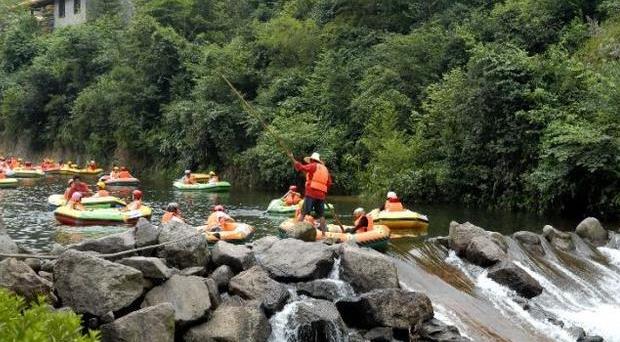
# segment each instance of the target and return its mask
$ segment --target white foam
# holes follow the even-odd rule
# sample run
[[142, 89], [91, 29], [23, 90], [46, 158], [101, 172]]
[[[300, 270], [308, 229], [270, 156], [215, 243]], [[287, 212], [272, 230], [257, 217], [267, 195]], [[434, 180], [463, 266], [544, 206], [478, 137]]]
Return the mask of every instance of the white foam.
[[567, 310], [563, 311], [553, 311], [567, 321], [575, 325], [582, 327], [588, 334], [602, 336], [606, 342], [620, 342], [620, 324], [618, 324], [618, 317], [620, 317], [620, 305], [601, 304], [590, 309], [576, 312]]

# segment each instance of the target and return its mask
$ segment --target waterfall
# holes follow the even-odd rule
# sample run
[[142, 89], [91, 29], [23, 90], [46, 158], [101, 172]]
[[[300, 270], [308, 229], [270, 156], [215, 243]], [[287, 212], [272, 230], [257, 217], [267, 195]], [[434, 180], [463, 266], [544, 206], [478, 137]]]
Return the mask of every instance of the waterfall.
[[620, 250], [607, 247], [594, 248], [572, 233], [577, 250], [569, 252], [558, 251], [543, 239], [542, 244], [545, 256], [535, 255], [521, 247], [517, 241], [507, 237], [508, 253], [512, 261], [540, 283], [544, 289], [542, 294], [527, 301], [508, 288], [499, 284], [487, 277], [487, 270], [464, 261], [453, 252], [429, 243], [423, 243], [410, 251], [391, 252], [397, 266], [403, 287], [427, 293], [431, 298], [438, 319], [458, 327], [460, 331], [475, 341], [546, 341], [575, 342], [574, 328], [582, 327], [588, 335], [601, 335], [606, 341], [620, 342], [620, 326], [616, 323], [620, 314], [620, 260]]

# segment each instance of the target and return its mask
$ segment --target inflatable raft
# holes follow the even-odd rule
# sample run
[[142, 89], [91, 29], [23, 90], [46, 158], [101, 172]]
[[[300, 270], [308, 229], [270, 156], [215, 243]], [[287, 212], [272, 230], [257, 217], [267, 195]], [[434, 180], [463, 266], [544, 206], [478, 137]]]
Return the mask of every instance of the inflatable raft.
[[232, 185], [228, 182], [223, 181], [214, 183], [205, 183], [189, 184], [185, 184], [180, 181], [176, 181], [172, 184], [175, 188], [183, 191], [200, 191], [221, 192], [225, 192], [229, 190]]
[[[375, 224], [371, 231], [352, 234], [342, 232], [340, 226], [332, 224], [327, 224], [327, 231], [325, 234], [317, 228], [316, 240], [329, 240], [338, 243], [342, 243], [350, 241], [355, 242], [357, 245], [372, 248], [378, 250], [384, 250], [388, 247], [390, 236], [390, 230], [387, 226]], [[296, 222], [292, 219], [288, 219], [279, 226], [279, 231], [281, 236], [290, 236], [289, 233]], [[345, 230], [351, 226], [344, 226]]]
[[427, 216], [408, 210], [390, 212], [386, 211], [379, 211], [379, 209], [375, 209], [368, 214], [373, 218], [375, 224], [380, 224], [388, 226], [391, 230], [415, 230], [425, 232], [428, 228], [429, 221]]
[[[232, 243], [242, 243], [246, 241], [252, 237], [255, 231], [254, 227], [244, 223], [234, 222], [235, 228], [233, 231], [221, 231], [216, 233], [219, 234], [219, 239], [215, 232], [205, 232], [208, 243], [213, 244], [220, 240]], [[204, 227], [199, 228], [204, 230]]]
[[18, 184], [18, 180], [13, 178], [3, 178], [5, 179], [0, 179], [0, 188], [13, 188], [17, 186]]
[[48, 167], [42, 168], [43, 172], [46, 174], [60, 174], [61, 172], [61, 168], [58, 166], [51, 166], [53, 167]]
[[131, 225], [135, 225], [139, 218], [143, 217], [149, 219], [150, 219], [152, 212], [151, 208], [144, 206], [137, 210], [127, 211], [122, 211], [119, 209], [112, 208], [88, 210], [82, 211], [72, 209], [67, 206], [61, 206], [54, 211], [54, 215], [57, 221], [62, 224], [76, 226], [105, 225], [117, 225], [122, 224]]
[[76, 174], [83, 175], [93, 175], [93, 176], [101, 174], [104, 170], [100, 168], [95, 169], [93, 170], [85, 168], [83, 169], [75, 169]]
[[127, 187], [138, 186], [140, 183], [139, 179], [131, 177], [129, 178], [122, 178], [110, 179], [109, 176], [105, 176], [100, 179], [102, 181], [108, 186], [125, 187]]
[[38, 169], [25, 169], [17, 168], [13, 170], [13, 174], [12, 177], [19, 178], [38, 178], [43, 177], [46, 175], [45, 174], [42, 170]]
[[[126, 202], [116, 197], [112, 196], [107, 196], [105, 197], [86, 197], [81, 200], [81, 202], [85, 207], [90, 208], [121, 208], [127, 206]], [[52, 206], [57, 207], [62, 206], [66, 204], [66, 200], [62, 194], [56, 194], [48, 197], [48, 203]]]
[[[273, 199], [270, 203], [266, 211], [271, 214], [284, 215], [294, 215], [297, 208], [303, 206], [303, 200], [297, 205], [287, 206], [282, 199]], [[325, 216], [330, 218], [333, 214], [333, 205], [329, 203], [326, 205]]]
[[208, 182], [211, 176], [207, 173], [192, 173], [192, 175], [197, 182], [200, 183], [204, 183]]
[[70, 167], [70, 166], [65, 165], [60, 168], [59, 173], [65, 175], [75, 175], [79, 174], [79, 169]]

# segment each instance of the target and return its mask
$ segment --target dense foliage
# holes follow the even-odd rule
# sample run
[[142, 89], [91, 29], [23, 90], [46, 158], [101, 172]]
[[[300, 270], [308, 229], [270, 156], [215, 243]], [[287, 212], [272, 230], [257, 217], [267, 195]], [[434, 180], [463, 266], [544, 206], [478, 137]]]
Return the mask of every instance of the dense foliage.
[[46, 303], [43, 296], [39, 298], [38, 302], [27, 304], [22, 297], [12, 294], [4, 289], [0, 289], [0, 336], [2, 341], [18, 341], [41, 342], [54, 341], [77, 342], [94, 342], [99, 341], [99, 333], [95, 331], [89, 331], [87, 335], [82, 335], [81, 319], [78, 315], [70, 311], [55, 311]]
[[96, 20], [44, 34], [33, 18], [17, 7], [0, 16], [0, 127], [4, 141], [26, 140], [34, 151], [63, 151], [107, 161], [124, 160], [136, 166], [164, 169], [218, 167], [230, 176], [256, 186], [280, 187], [293, 181], [295, 175], [275, 139], [254, 117], [247, 114], [222, 79], [223, 74], [253, 103], [268, 124], [299, 157], [316, 150], [323, 154], [341, 191], [374, 195], [393, 189], [412, 201], [454, 201], [510, 208], [591, 212], [616, 216], [620, 214], [620, 49], [620, 1], [616, 0], [437, 0], [209, 0], [135, 0], [132, 16], [112, 5], [98, 6]]

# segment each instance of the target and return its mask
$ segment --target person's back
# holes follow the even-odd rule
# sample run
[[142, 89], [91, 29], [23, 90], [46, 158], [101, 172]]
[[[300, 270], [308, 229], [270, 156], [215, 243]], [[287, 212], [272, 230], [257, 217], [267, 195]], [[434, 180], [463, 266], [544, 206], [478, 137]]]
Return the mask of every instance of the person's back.
[[177, 222], [184, 223], [184, 220], [173, 212], [165, 212], [163, 216], [162, 215], [161, 223], [164, 224], [172, 222]]
[[301, 196], [299, 193], [292, 191], [291, 191], [285, 196], [284, 201], [287, 206], [297, 205], [301, 200]]
[[229, 231], [234, 230], [234, 220], [229, 215], [222, 211], [215, 211], [209, 215], [207, 220], [206, 225], [208, 229], [220, 228], [225, 231]]
[[384, 205], [384, 210], [388, 211], [389, 212], [393, 212], [404, 211], [404, 208], [401, 202], [397, 199], [387, 199]]
[[118, 178], [123, 179], [131, 178], [131, 174], [127, 170], [123, 170], [118, 173]]
[[185, 175], [184, 177], [183, 175], [182, 182], [185, 184], [196, 184], [196, 180], [194, 176], [192, 175]]

